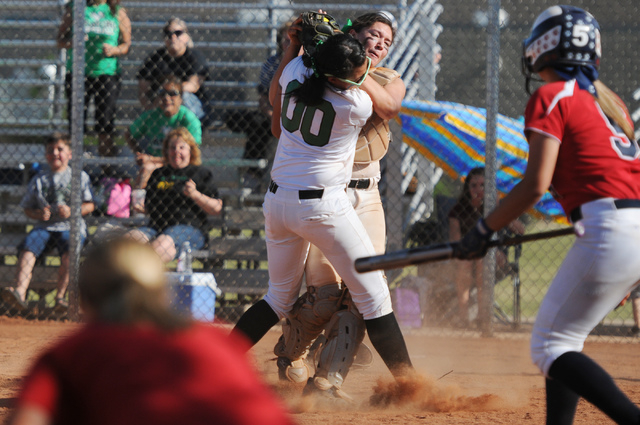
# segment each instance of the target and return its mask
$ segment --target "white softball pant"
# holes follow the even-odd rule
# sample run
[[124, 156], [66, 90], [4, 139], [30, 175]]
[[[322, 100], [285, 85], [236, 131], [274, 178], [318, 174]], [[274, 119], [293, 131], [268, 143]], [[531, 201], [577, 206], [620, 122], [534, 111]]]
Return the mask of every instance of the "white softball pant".
[[378, 271], [362, 274], [355, 272], [354, 263], [357, 258], [375, 255], [374, 249], [366, 230], [357, 215], [343, 187], [326, 188], [321, 199], [299, 199], [298, 191], [284, 189], [280, 186], [275, 193], [267, 192], [263, 206], [270, 281], [268, 291], [264, 299], [281, 318], [286, 317], [299, 295], [310, 242], [318, 247], [331, 263], [342, 278], [349, 289], [353, 301], [366, 320], [384, 316], [392, 312], [390, 293], [382, 272]]
[[583, 219], [577, 223], [577, 227], [584, 226], [585, 232], [583, 236], [577, 237], [551, 284], [542, 302], [533, 330], [531, 342], [531, 358], [546, 377], [553, 362], [564, 353], [573, 351], [580, 352], [588, 335], [595, 327], [634, 287], [640, 279], [640, 208], [616, 209], [612, 198], [605, 198], [583, 204], [581, 208]]
[[[359, 218], [367, 231], [373, 245], [376, 254], [383, 254], [386, 249], [386, 228], [384, 211], [380, 195], [376, 178], [370, 178], [370, 186], [366, 189], [347, 188], [347, 194]], [[311, 245], [305, 270], [305, 282], [307, 286], [320, 286], [340, 282], [341, 278], [327, 259], [315, 245]]]

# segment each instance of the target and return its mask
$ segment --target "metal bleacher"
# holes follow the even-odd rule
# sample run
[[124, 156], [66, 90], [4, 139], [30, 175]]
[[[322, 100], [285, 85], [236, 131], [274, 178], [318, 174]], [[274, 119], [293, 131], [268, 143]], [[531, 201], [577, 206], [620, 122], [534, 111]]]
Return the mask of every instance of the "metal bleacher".
[[[212, 78], [205, 83], [215, 100], [214, 105], [221, 115], [228, 110], [258, 107], [255, 89], [261, 64], [273, 48], [271, 32], [274, 26], [264, 22], [237, 22], [240, 5], [230, 6], [222, 3], [177, 3], [165, 1], [145, 2], [128, 1], [126, 8], [132, 22], [132, 46], [129, 53], [121, 62], [123, 87], [118, 106], [117, 125], [121, 130], [129, 125], [142, 111], [136, 97], [137, 83], [135, 75], [145, 57], [152, 51], [162, 46], [161, 30], [167, 19], [175, 15], [186, 21], [197, 49], [204, 53], [209, 60]], [[22, 138], [45, 135], [54, 130], [66, 129], [66, 101], [64, 97], [64, 80], [66, 51], [57, 49], [54, 43], [64, 8], [64, 0], [37, 1], [19, 1], [3, 1], [3, 12], [0, 16], [0, 114], [0, 135]], [[229, 137], [223, 131], [212, 136]]]
[[[1, 168], [23, 170], [19, 184], [2, 185], [2, 214], [0, 238], [3, 242], [1, 286], [12, 283], [14, 273], [10, 257], [17, 254], [17, 246], [30, 224], [16, 205], [25, 189], [31, 165], [44, 160], [42, 138], [54, 131], [65, 131], [68, 127], [64, 87], [66, 51], [57, 49], [55, 40], [65, 5], [63, 0], [24, 1], [2, 1], [0, 16], [0, 136]], [[162, 29], [168, 19], [177, 16], [186, 21], [195, 46], [207, 57], [212, 79], [205, 83], [214, 100], [213, 104], [221, 119], [227, 111], [242, 109], [256, 109], [258, 104], [256, 89], [260, 68], [275, 46], [275, 37], [271, 35], [280, 22], [273, 20], [246, 22], [241, 12], [255, 10], [255, 4], [228, 4], [212, 2], [129, 1], [123, 2], [132, 23], [132, 44], [129, 54], [121, 60], [122, 89], [118, 104], [116, 124], [120, 135], [142, 111], [137, 98], [136, 72], [148, 54], [163, 45]], [[203, 134], [203, 161], [220, 179], [220, 190], [225, 199], [225, 208], [222, 216], [211, 219], [213, 236], [206, 250], [194, 252], [194, 256], [206, 271], [213, 271], [220, 287], [227, 294], [237, 294], [237, 302], [250, 302], [264, 293], [268, 279], [264, 267], [259, 263], [266, 261], [266, 248], [259, 230], [264, 226], [260, 209], [242, 206], [242, 198], [248, 195], [237, 180], [239, 169], [246, 165], [241, 158], [244, 147], [244, 133], [232, 133], [221, 124]], [[46, 290], [54, 284], [55, 273], [44, 264], [36, 267], [33, 288]], [[100, 160], [132, 162], [132, 158], [98, 158], [85, 155], [84, 164], [99, 164]], [[235, 298], [224, 295], [219, 300], [220, 304], [230, 303]], [[86, 128], [92, 129], [93, 120], [90, 112]], [[258, 160], [260, 168], [267, 165], [265, 160]]]
[[[307, 4], [294, 5], [286, 0], [253, 1], [238, 3], [163, 0], [149, 1], [125, 0], [123, 4], [132, 22], [132, 45], [129, 53], [121, 61], [122, 89], [118, 104], [116, 124], [119, 136], [142, 111], [137, 98], [136, 72], [148, 54], [163, 45], [162, 28], [168, 19], [175, 16], [185, 20], [195, 45], [207, 58], [211, 77], [204, 85], [210, 90], [219, 121], [203, 133], [203, 160], [220, 180], [221, 192], [229, 196], [219, 234], [209, 245], [208, 251], [195, 253], [204, 266], [212, 268], [223, 291], [236, 293], [250, 302], [264, 293], [267, 281], [262, 215], [257, 199], [262, 194], [250, 194], [238, 178], [241, 168], [247, 165], [242, 162], [245, 134], [228, 130], [221, 122], [226, 112], [258, 109], [257, 87], [262, 62], [275, 51], [275, 36], [278, 26], [295, 13], [318, 7]], [[53, 131], [65, 131], [68, 127], [66, 100], [64, 90], [66, 51], [57, 49], [55, 41], [66, 0], [2, 0], [0, 16], [0, 151], [3, 167], [16, 167], [28, 173], [30, 164], [43, 160], [41, 139]], [[356, 0], [348, 5], [334, 4], [324, 6], [341, 22], [361, 12], [384, 9], [407, 18], [397, 20], [403, 24], [417, 20], [428, 21], [433, 25], [399, 29], [405, 36], [387, 60], [386, 66], [401, 70], [406, 81], [417, 81], [407, 97], [425, 97], [417, 90], [429, 90], [427, 97], [435, 93], [435, 74], [437, 66], [430, 67], [416, 62], [417, 43], [434, 43], [441, 29], [434, 22], [442, 8], [432, 0], [418, 0], [407, 8], [403, 3], [372, 6], [365, 0]], [[401, 194], [416, 171], [416, 161], [421, 161], [412, 152], [403, 150], [401, 166], [405, 174], [402, 186], [391, 192]], [[421, 214], [428, 195], [421, 182], [416, 198], [409, 207]], [[25, 189], [16, 188], [6, 191], [1, 187], [4, 209], [20, 197], [12, 192]], [[85, 164], [101, 165], [107, 159], [85, 155]], [[92, 136], [93, 114], [88, 113], [88, 136]], [[404, 223], [406, 219], [395, 220], [396, 211], [388, 211], [389, 221]], [[418, 28], [431, 33], [414, 40]], [[428, 65], [432, 65], [432, 54], [422, 49]], [[430, 84], [419, 84], [417, 79], [429, 77]], [[3, 234], [8, 222], [0, 221]], [[402, 231], [395, 231], [401, 241]], [[119, 160], [132, 162], [131, 158]], [[401, 204], [390, 198], [391, 203]]]

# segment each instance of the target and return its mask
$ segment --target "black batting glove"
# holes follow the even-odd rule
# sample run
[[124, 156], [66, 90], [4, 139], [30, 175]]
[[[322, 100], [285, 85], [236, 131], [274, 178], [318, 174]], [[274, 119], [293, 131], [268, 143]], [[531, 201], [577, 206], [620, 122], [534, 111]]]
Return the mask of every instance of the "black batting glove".
[[469, 260], [484, 257], [488, 250], [488, 245], [494, 231], [489, 228], [483, 218], [480, 218], [476, 224], [463, 238], [455, 247], [454, 245], [453, 255], [455, 258]]

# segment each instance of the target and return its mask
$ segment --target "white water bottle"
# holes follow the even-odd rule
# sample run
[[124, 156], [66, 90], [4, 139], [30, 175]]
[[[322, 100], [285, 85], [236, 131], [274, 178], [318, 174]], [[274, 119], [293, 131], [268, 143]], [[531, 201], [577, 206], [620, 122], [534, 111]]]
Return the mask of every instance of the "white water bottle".
[[180, 253], [178, 259], [176, 269], [177, 272], [191, 274], [192, 272], [192, 253], [190, 243], [189, 241], [185, 241], [182, 245]]
[[192, 265], [192, 250], [189, 241], [185, 241], [183, 244], [183, 250], [185, 253], [185, 268], [184, 272], [188, 274], [192, 274], [193, 270]]

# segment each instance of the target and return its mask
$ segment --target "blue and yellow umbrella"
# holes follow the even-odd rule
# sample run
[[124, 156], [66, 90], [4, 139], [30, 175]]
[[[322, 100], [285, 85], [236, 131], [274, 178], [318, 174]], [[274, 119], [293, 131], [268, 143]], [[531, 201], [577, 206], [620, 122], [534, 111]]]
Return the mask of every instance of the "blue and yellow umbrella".
[[[443, 170], [450, 177], [460, 180], [473, 168], [485, 165], [486, 109], [448, 102], [408, 101], [403, 103], [400, 119], [403, 127], [403, 141]], [[499, 114], [497, 126], [497, 158], [496, 187], [502, 197], [507, 193], [521, 180], [527, 165], [528, 145], [523, 132], [523, 122]], [[553, 198], [548, 191], [534, 207], [533, 214], [542, 218], [551, 218], [556, 221], [566, 223], [566, 218], [561, 207]]]

